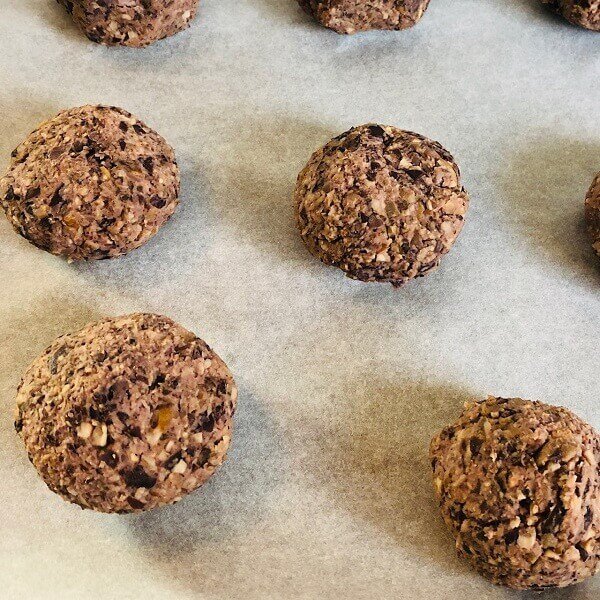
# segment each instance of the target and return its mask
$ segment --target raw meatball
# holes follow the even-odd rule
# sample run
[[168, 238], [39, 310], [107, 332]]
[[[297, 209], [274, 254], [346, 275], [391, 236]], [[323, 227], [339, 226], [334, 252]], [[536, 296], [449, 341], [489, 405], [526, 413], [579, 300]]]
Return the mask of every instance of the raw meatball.
[[0, 180], [0, 202], [15, 230], [37, 247], [72, 260], [104, 259], [119, 256], [141, 246], [151, 238], [172, 215], [178, 203], [180, 176], [173, 150], [161, 136], [123, 109], [103, 106], [85, 106], [64, 111], [40, 126], [14, 151], [8, 174]]
[[548, 5], [562, 15], [569, 21], [574, 24], [595, 31], [600, 31], [600, 0], [542, 0], [542, 2]]
[[375, 29], [386, 30], [399, 30], [412, 27], [419, 21], [427, 9], [430, 0], [373, 0], [366, 2], [359, 0], [299, 0], [299, 4], [310, 14], [323, 25], [341, 34], [352, 34], [357, 32]]
[[138, 47], [146, 46], [166, 37], [173, 35], [186, 28], [195, 16], [199, 5], [199, 0], [110, 0], [58, 0], [72, 16], [74, 20], [90, 40], [107, 45], [118, 45]]
[[413, 278], [423, 276], [437, 266], [442, 256], [449, 251], [462, 228], [469, 198], [461, 185], [459, 170], [452, 157], [441, 145], [420, 135], [392, 127], [369, 124], [354, 128], [335, 138], [315, 153], [299, 176], [295, 192], [297, 219], [302, 237], [311, 252], [326, 264], [339, 267], [351, 278], [372, 282], [390, 282], [397, 287]]
[[230, 443], [232, 419], [236, 405], [237, 390], [228, 367], [201, 339], [166, 317], [150, 314], [135, 314], [118, 318], [109, 318], [90, 324], [79, 332], [59, 337], [27, 370], [18, 389], [16, 428], [24, 442], [30, 459], [49, 488], [70, 502], [102, 512], [126, 513], [146, 510], [174, 502], [203, 484], [223, 462]]
[[596, 177], [587, 195], [585, 203], [585, 214], [588, 225], [588, 229], [593, 243], [593, 247], [596, 253], [600, 256], [600, 172]]
[[433, 439], [430, 450], [435, 486], [444, 519], [456, 539], [458, 554], [469, 559], [479, 572], [496, 583], [519, 589], [536, 589], [565, 586], [579, 582], [595, 574], [600, 569], [600, 437], [591, 426], [566, 409], [516, 398], [508, 399], [490, 397], [487, 401], [468, 403], [462, 416]]

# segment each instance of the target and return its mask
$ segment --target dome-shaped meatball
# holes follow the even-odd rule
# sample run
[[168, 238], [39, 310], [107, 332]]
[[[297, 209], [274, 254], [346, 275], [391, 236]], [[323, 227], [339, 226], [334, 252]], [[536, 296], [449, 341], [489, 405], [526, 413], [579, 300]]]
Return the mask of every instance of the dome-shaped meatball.
[[173, 150], [162, 137], [126, 111], [116, 107], [84, 106], [64, 111], [38, 128], [13, 152], [9, 172], [0, 181], [0, 203], [15, 230], [37, 247], [70, 260], [87, 260], [117, 257], [141, 246], [150, 239], [171, 216], [178, 205], [180, 177]]
[[224, 362], [200, 339], [168, 318], [151, 314], [135, 314], [92, 323], [78, 332], [60, 337], [28, 368], [18, 389], [16, 428], [23, 440], [30, 459], [49, 488], [70, 502], [102, 512], [137, 512], [175, 502], [204, 483], [224, 460], [230, 443], [232, 419], [236, 405], [237, 390], [231, 374]]
[[439, 144], [420, 135], [393, 127], [370, 124], [356, 127], [335, 138], [314, 154], [298, 178], [295, 193], [297, 219], [301, 235], [310, 252], [326, 264], [339, 267], [351, 278], [369, 282], [389, 282], [396, 286], [426, 274], [438, 265], [442, 256], [449, 251], [461, 230], [468, 205], [468, 197], [460, 182], [460, 172], [451, 155]]
[[579, 582], [595, 574], [600, 569], [600, 437], [592, 427], [566, 409], [515, 398], [492, 398], [468, 404], [460, 419], [433, 438], [430, 451], [435, 486], [443, 517], [455, 537], [458, 554], [469, 559], [480, 573], [496, 583], [519, 589], [536, 589], [565, 586]]

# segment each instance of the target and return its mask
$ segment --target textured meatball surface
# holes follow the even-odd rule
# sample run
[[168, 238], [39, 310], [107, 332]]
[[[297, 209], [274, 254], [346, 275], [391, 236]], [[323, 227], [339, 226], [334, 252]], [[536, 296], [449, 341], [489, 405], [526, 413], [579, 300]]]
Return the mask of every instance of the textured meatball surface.
[[203, 484], [224, 461], [231, 437], [232, 419], [236, 405], [237, 391], [232, 375], [224, 363], [201, 339], [166, 317], [152, 314], [134, 314], [117, 318], [108, 318], [91, 324], [78, 332], [60, 337], [27, 369], [18, 390], [16, 428], [23, 440], [30, 459], [49, 488], [70, 502], [102, 512], [121, 513], [143, 511], [174, 502]]
[[141, 246], [150, 239], [171, 216], [177, 207], [180, 183], [180, 175], [173, 150], [162, 137], [128, 112], [120, 108], [88, 105], [64, 111], [40, 126], [14, 151], [8, 173], [0, 181], [0, 201], [6, 215], [16, 231], [37, 247], [72, 260], [104, 259], [119, 256]]
[[470, 560], [477, 570], [495, 583], [518, 589], [536, 589], [565, 586], [579, 582], [595, 574], [600, 569], [600, 436], [591, 426], [566, 409], [516, 398], [492, 398], [468, 404], [459, 420], [432, 439], [430, 451], [436, 491], [444, 520], [455, 537], [458, 553]]
[[119, 45], [135, 47], [143, 47], [175, 34], [186, 28], [197, 13], [200, 0], [58, 0], [72, 16], [75, 22], [90, 40], [106, 45]]
[[400, 30], [412, 27], [421, 19], [428, 7], [430, 0], [372, 0], [368, 2], [361, 0], [299, 0], [299, 4], [318, 21], [325, 26], [341, 34], [352, 34], [357, 32], [376, 29], [383, 30]]
[[327, 264], [339, 267], [351, 278], [369, 282], [389, 282], [396, 286], [426, 274], [438, 265], [442, 256], [449, 251], [462, 228], [468, 205], [468, 197], [461, 185], [459, 170], [452, 157], [441, 145], [418, 134], [387, 126], [370, 124], [353, 128], [332, 140], [314, 154], [298, 178], [295, 193], [296, 216], [301, 235], [311, 253]]
[[600, 31], [600, 0], [542, 0], [543, 3], [547, 4], [573, 24], [595, 31]]
[[591, 237], [594, 250], [600, 257], [600, 172], [594, 180], [585, 200], [585, 215], [588, 226], [588, 230]]

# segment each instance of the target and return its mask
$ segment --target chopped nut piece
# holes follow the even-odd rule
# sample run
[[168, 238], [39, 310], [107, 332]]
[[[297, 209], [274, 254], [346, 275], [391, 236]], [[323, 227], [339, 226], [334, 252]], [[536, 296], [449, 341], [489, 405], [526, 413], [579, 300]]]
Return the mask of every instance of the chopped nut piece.
[[573, 546], [571, 546], [571, 547], [567, 549], [563, 555], [563, 559], [566, 561], [573, 562], [579, 561], [581, 557], [580, 554], [579, 550]]
[[535, 529], [530, 528], [520, 533], [518, 538], [517, 543], [519, 547], [524, 549], [529, 550], [533, 548], [536, 542], [536, 533]]
[[183, 474], [185, 472], [187, 468], [187, 464], [184, 460], [180, 460], [175, 466], [172, 470], [173, 473]]
[[173, 416], [173, 410], [169, 407], [160, 407], [157, 412], [158, 421], [157, 425], [157, 429], [161, 431], [161, 432], [165, 432], [168, 428]]
[[147, 442], [150, 446], [155, 446], [159, 441], [162, 436], [163, 432], [160, 428], [157, 427], [149, 432], [146, 436], [146, 438], [145, 438]]
[[88, 422], [83, 422], [78, 426], [77, 430], [77, 434], [79, 438], [85, 439], [89, 438], [92, 432], [93, 428], [92, 424]]
[[104, 447], [107, 443], [107, 428], [106, 424], [102, 424], [99, 426], [95, 427], [92, 433], [91, 439], [91, 443], [95, 446]]

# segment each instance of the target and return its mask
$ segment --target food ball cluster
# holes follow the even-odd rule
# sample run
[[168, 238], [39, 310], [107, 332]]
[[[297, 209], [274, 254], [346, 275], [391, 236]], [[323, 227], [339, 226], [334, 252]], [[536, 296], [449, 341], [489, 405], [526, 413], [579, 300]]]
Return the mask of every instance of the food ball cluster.
[[89, 0], [58, 0], [72, 16], [75, 22], [90, 40], [100, 44], [139, 47], [146, 46], [166, 37], [174, 35], [187, 27], [196, 14], [200, 0], [129, 0], [125, 1]]
[[299, 4], [318, 21], [325, 26], [341, 34], [352, 34], [357, 32], [376, 29], [381, 30], [400, 30], [412, 27], [421, 19], [428, 7], [430, 0], [372, 0], [368, 2], [353, 0], [299, 0]]
[[72, 260], [106, 259], [121, 255], [141, 246], [150, 239], [171, 216], [177, 207], [180, 184], [180, 175], [173, 150], [162, 137], [128, 112], [120, 108], [88, 105], [64, 111], [40, 126], [13, 153], [8, 174], [0, 180], [0, 203], [15, 230], [37, 247]]
[[599, 173], [592, 184], [585, 200], [585, 215], [588, 226], [588, 230], [591, 237], [594, 250], [600, 257], [600, 173]]
[[543, 3], [547, 4], [573, 24], [595, 31], [600, 31], [600, 0], [542, 0]]
[[70, 502], [98, 511], [123, 513], [143, 511], [174, 502], [203, 484], [224, 461], [231, 437], [232, 419], [236, 405], [237, 389], [228, 367], [201, 339], [166, 317], [152, 314], [135, 314], [92, 323], [79, 332], [59, 337], [27, 370], [18, 389], [16, 428], [23, 440], [30, 459], [49, 488]]
[[515, 398], [493, 398], [468, 404], [460, 418], [433, 439], [430, 450], [435, 486], [444, 520], [455, 537], [458, 553], [470, 560], [477, 570], [495, 583], [518, 589], [539, 589], [549, 587], [560, 587], [579, 582], [595, 574], [600, 568], [600, 437], [591, 426], [566, 409]]
[[335, 138], [314, 154], [298, 178], [295, 194], [296, 215], [301, 235], [310, 252], [326, 264], [339, 267], [351, 278], [369, 282], [389, 282], [396, 286], [426, 274], [438, 265], [442, 256], [449, 251], [462, 228], [469, 201], [460, 181], [460, 171], [453, 158], [441, 145], [418, 134], [387, 126], [369, 124], [353, 128]]

